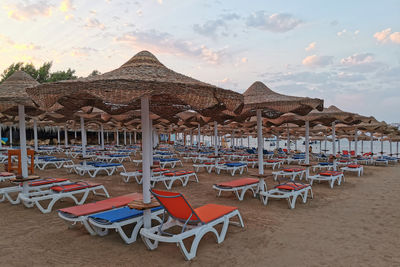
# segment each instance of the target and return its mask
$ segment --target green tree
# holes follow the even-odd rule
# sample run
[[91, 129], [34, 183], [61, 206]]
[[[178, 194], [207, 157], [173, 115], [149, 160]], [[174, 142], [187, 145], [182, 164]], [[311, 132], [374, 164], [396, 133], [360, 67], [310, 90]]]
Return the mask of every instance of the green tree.
[[101, 72], [97, 70], [93, 70], [89, 75], [88, 77], [96, 76], [101, 74]]
[[48, 78], [46, 82], [53, 82], [63, 80], [70, 80], [77, 79], [77, 76], [73, 75], [75, 74], [75, 70], [73, 70], [69, 68], [67, 71], [59, 71], [51, 73], [49, 78]]

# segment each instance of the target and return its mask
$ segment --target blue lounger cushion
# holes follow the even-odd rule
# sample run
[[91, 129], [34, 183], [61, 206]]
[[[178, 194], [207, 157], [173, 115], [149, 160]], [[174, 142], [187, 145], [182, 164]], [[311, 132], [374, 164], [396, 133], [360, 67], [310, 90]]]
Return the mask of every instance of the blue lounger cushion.
[[171, 158], [169, 159], [158, 159], [162, 162], [170, 162], [176, 161], [180, 160], [175, 158]]
[[229, 167], [238, 167], [246, 165], [247, 164], [241, 163], [226, 163], [225, 165]]
[[121, 166], [121, 164], [117, 163], [110, 163], [96, 162], [96, 163], [92, 165], [95, 167], [112, 167]]
[[[135, 209], [132, 209], [127, 206], [124, 207], [107, 211], [99, 213], [89, 216], [89, 218], [91, 218], [99, 222], [104, 223], [110, 224], [114, 222], [118, 222], [129, 219], [134, 217], [141, 216], [143, 215], [143, 211]], [[151, 209], [152, 212], [162, 209], [162, 206]]]
[[320, 162], [319, 165], [324, 166], [333, 165], [333, 163], [327, 162]]

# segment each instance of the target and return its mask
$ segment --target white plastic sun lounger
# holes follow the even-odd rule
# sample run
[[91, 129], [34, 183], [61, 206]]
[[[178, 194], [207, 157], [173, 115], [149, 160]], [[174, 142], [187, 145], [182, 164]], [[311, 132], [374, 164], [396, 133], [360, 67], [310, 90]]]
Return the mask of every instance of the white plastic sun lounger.
[[175, 172], [164, 173], [160, 176], [152, 176], [150, 182], [152, 187], [154, 187], [158, 182], [162, 182], [169, 191], [172, 187], [173, 183], [178, 180], [182, 183], [182, 186], [186, 186], [192, 177], [194, 181], [198, 183], [199, 181], [196, 173], [192, 171], [173, 171]]
[[235, 180], [232, 181], [215, 184], [213, 185], [213, 189], [217, 190], [218, 192], [218, 197], [220, 196], [222, 192], [231, 192], [235, 194], [237, 198], [241, 201], [244, 199], [245, 194], [249, 189], [252, 193], [254, 198], [255, 196], [256, 198], [256, 194], [259, 190], [259, 179], [251, 178], [244, 178]]
[[342, 180], [342, 178], [344, 182], [344, 177], [343, 172], [333, 171], [325, 171], [313, 176], [309, 176], [308, 179], [309, 180], [311, 185], [312, 185], [314, 181], [322, 182], [323, 181], [327, 181], [332, 189], [336, 181], [339, 186], [341, 184]]
[[243, 175], [244, 170], [248, 171], [248, 169], [247, 164], [243, 163], [227, 163], [223, 164], [220, 164], [215, 166], [215, 170], [217, 174], [220, 174], [221, 170], [223, 170], [229, 172], [230, 172], [231, 176], [234, 176], [236, 171], [239, 171], [240, 176], [242, 173]]
[[290, 177], [290, 180], [294, 181], [297, 176], [299, 177], [299, 180], [303, 180], [302, 179], [306, 171], [305, 169], [291, 168], [290, 169], [286, 169], [279, 171], [272, 172], [273, 176], [274, 174], [274, 179], [276, 182], [279, 178], [280, 177], [285, 177], [283, 178]]
[[358, 176], [364, 175], [363, 174], [363, 167], [364, 166], [355, 164], [350, 164], [345, 167], [343, 167], [340, 169], [344, 172], [345, 171], [356, 172]]

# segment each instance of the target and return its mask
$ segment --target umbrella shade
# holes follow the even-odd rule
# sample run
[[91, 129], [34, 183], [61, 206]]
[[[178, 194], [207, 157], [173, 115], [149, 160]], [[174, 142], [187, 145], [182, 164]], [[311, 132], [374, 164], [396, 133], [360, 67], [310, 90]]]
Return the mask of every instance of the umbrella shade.
[[148, 51], [142, 51], [137, 54], [119, 68], [101, 75], [74, 80], [43, 84], [26, 90], [36, 104], [45, 110], [51, 109], [56, 103], [75, 111], [84, 106], [94, 106], [110, 114], [119, 114], [131, 110], [140, 109], [140, 97], [150, 96], [150, 111], [161, 113], [170, 113], [172, 108], [174, 113], [190, 109], [196, 110], [203, 114], [208, 115], [227, 109], [239, 113], [243, 105], [243, 95], [213, 86], [172, 71], [159, 62], [157, 58]]

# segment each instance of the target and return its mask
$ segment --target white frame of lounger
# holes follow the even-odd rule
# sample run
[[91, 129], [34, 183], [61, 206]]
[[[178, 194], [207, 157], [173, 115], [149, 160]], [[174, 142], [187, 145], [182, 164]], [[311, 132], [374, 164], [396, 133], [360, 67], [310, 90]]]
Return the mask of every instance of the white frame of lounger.
[[[95, 195], [103, 196], [109, 198], [109, 194], [103, 185], [99, 185], [90, 187], [78, 190], [65, 192], [56, 192], [52, 190], [47, 190], [29, 193], [25, 194], [21, 193], [17, 196], [26, 208], [31, 208], [35, 206], [43, 213], [50, 213], [54, 205], [58, 200], [66, 198], [70, 198], [74, 201], [76, 205], [80, 205], [85, 202], [90, 192], [91, 192]], [[50, 201], [46, 208], [41, 205], [40, 201], [44, 201], [49, 199]], [[79, 200], [73, 195], [83, 194], [82, 198]], [[101, 190], [105, 193], [97, 193], [96, 190]]]
[[259, 191], [259, 182], [251, 184], [235, 187], [221, 187], [216, 184], [213, 185], [213, 189], [218, 190], [218, 194], [217, 195], [219, 198], [222, 192], [230, 192], [234, 193], [239, 200], [240, 201], [244, 200], [245, 192], [246, 194], [247, 190], [251, 190], [253, 194], [253, 197], [257, 197], [256, 196]]
[[196, 173], [194, 171], [193, 173], [183, 174], [185, 175], [163, 176], [165, 175], [157, 176], [151, 176], [150, 180], [150, 184], [153, 189], [158, 182], [163, 182], [166, 188], [169, 190], [172, 188], [173, 183], [177, 180], [179, 180], [182, 184], [183, 187], [185, 187], [188, 183], [190, 179], [190, 177], [194, 176], [194, 181], [198, 183], [199, 183], [198, 177]]
[[263, 162], [263, 166], [268, 166], [266, 167], [272, 166], [272, 170], [276, 169], [275, 168], [275, 167], [280, 168], [281, 166], [284, 162], [283, 160], [280, 160], [276, 162]]
[[[109, 233], [109, 229], [115, 230], [120, 236], [126, 244], [134, 243], [137, 239], [140, 230], [143, 226], [144, 222], [143, 215], [131, 218], [121, 221], [108, 224], [103, 224], [89, 217], [97, 214], [92, 214], [87, 216], [87, 220], [89, 224], [95, 235], [101, 236], [101, 237], [105, 236]], [[155, 211], [151, 213], [151, 220], [157, 220], [161, 225], [162, 219], [158, 216], [164, 213], [164, 209], [160, 209]], [[135, 224], [129, 237], [122, 227], [127, 226], [125, 225]]]
[[[23, 192], [23, 186], [13, 186], [11, 187], [1, 188], [0, 191], [0, 202], [5, 202], [3, 201], [8, 200], [11, 204], [15, 205], [21, 203], [20, 199], [18, 196], [14, 199], [12, 198], [10, 194], [13, 193], [19, 193]], [[27, 188], [28, 192], [31, 192], [40, 191], [43, 189], [47, 189], [53, 186], [62, 185], [67, 183], [71, 183], [71, 181], [67, 180], [66, 181], [58, 182], [47, 184], [36, 186], [28, 186]]]
[[127, 160], [132, 161], [131, 157], [129, 155], [125, 155], [123, 156], [112, 157], [108, 156], [97, 156], [96, 159], [98, 159], [100, 161], [109, 163], [113, 163], [115, 159], [118, 163], [121, 163]]
[[175, 167], [179, 162], [180, 164], [183, 168], [183, 164], [181, 160], [180, 159], [176, 159], [178, 160], [164, 162], [160, 161], [160, 166], [161, 168], [165, 168], [167, 164], [170, 164], [170, 168], [175, 168]]
[[114, 172], [120, 168], [122, 168], [123, 172], [126, 172], [126, 170], [124, 166], [122, 165], [117, 166], [101, 167], [97, 167], [90, 165], [80, 165], [82, 166], [77, 166], [74, 168], [79, 175], [82, 176], [84, 176], [87, 172], [91, 178], [95, 178], [97, 175], [99, 171], [105, 171], [108, 176], [114, 175], [113, 174]]
[[321, 165], [317, 164], [317, 165], [312, 166], [313, 170], [313, 172], [315, 172], [317, 168], [321, 171], [321, 170], [325, 170], [323, 169], [330, 171], [328, 170], [333, 170], [334, 166], [333, 164], [331, 165]]
[[38, 170], [43, 170], [49, 165], [54, 165], [55, 168], [59, 169], [63, 167], [64, 165], [64, 164], [68, 163], [73, 164], [73, 161], [69, 159], [65, 160], [51, 161], [42, 161], [44, 160], [35, 161], [35, 165], [34, 163], [35, 168], [40, 169]]
[[[182, 233], [170, 236], [162, 236], [160, 232], [160, 226], [156, 226], [149, 229], [141, 228], [140, 233], [143, 241], [149, 250], [155, 250], [158, 246], [158, 242], [175, 243], [179, 247], [186, 261], [193, 259], [196, 255], [199, 244], [203, 236], [209, 232], [214, 233], [218, 244], [222, 243], [225, 239], [229, 224], [235, 225], [244, 228], [244, 224], [242, 218], [238, 209], [237, 209], [229, 213], [206, 224], [190, 225], [186, 225], [186, 231], [182, 232]], [[175, 226], [183, 227], [184, 223], [170, 217], [163, 225], [161, 231], [164, 231]], [[183, 240], [191, 237], [195, 236], [189, 251], [185, 246]], [[216, 230], [215, 226], [221, 223], [223, 223], [222, 229], [220, 233]], [[240, 222], [233, 222], [229, 220], [237, 215]]]
[[215, 164], [205, 164], [199, 163], [201, 164], [193, 164], [192, 166], [194, 167], [195, 171], [195, 172], [199, 172], [200, 168], [205, 168], [205, 170], [209, 173], [211, 173], [213, 169], [215, 166]]
[[343, 173], [338, 175], [332, 176], [323, 176], [318, 174], [313, 176], [309, 176], [308, 179], [309, 181], [310, 179], [310, 184], [312, 185], [314, 181], [322, 182], [323, 181], [327, 181], [329, 184], [330, 188], [333, 188], [335, 181], [337, 182], [338, 186], [341, 185], [342, 180], [342, 178], [344, 183], [345, 179], [344, 181], [344, 175]]
[[278, 180], [278, 176], [284, 176], [282, 177], [291, 176], [290, 180], [293, 181], [294, 181], [297, 175], [299, 176], [299, 180], [302, 180], [303, 177], [306, 172], [306, 170], [303, 170], [295, 172], [286, 172], [282, 170], [280, 171], [272, 172], [272, 173], [274, 176], [274, 180], [276, 181]]
[[237, 166], [227, 166], [224, 164], [216, 165], [215, 168], [215, 172], [218, 174], [220, 174], [221, 170], [225, 170], [229, 173], [230, 171], [231, 176], [234, 176], [237, 169], [238, 171], [239, 169], [239, 174], [242, 175], [244, 171], [245, 168], [248, 173], [248, 168], [247, 164], [242, 163], [245, 165]]
[[301, 196], [302, 200], [303, 203], [307, 203], [309, 194], [311, 199], [313, 199], [313, 195], [312, 186], [311, 184], [308, 186], [299, 190], [283, 190], [276, 188], [269, 190], [267, 189], [267, 185], [263, 180], [260, 185], [262, 189], [259, 192], [260, 199], [263, 204], [266, 205], [268, 204], [268, 198], [281, 199], [287, 199], [289, 208], [294, 210], [298, 196]]
[[361, 166], [356, 168], [352, 168], [345, 166], [347, 167], [342, 167], [341, 169], [344, 173], [344, 171], [357, 172], [358, 177], [359, 176], [363, 175], [363, 166]]
[[4, 182], [14, 178], [17, 177], [15, 175], [11, 175], [9, 176], [0, 176], [0, 182]]

